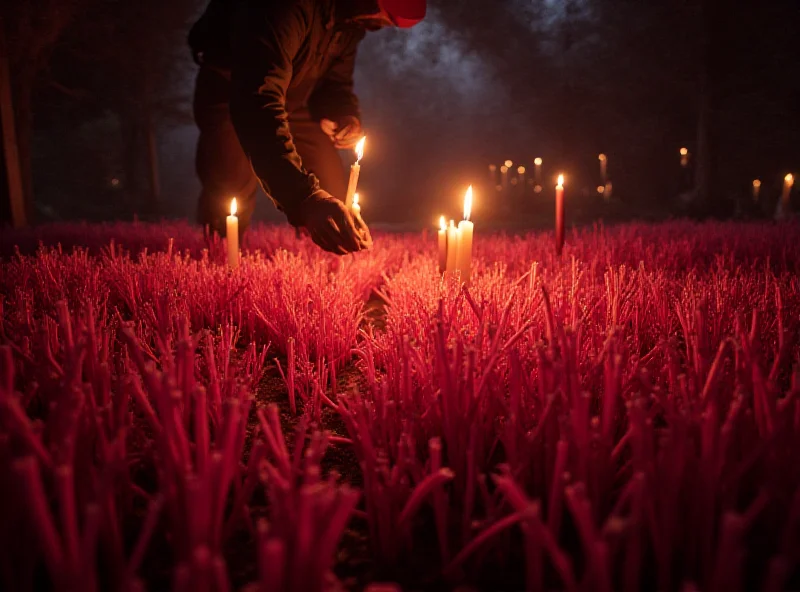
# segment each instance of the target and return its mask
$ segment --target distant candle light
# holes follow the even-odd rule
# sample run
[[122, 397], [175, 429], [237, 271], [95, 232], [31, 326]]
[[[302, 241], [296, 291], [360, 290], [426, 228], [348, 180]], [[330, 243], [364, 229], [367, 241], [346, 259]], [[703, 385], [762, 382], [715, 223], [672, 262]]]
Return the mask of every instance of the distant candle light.
[[790, 211], [791, 203], [791, 193], [794, 181], [794, 176], [790, 173], [784, 177], [784, 184], [781, 199], [782, 215], [788, 215]]
[[761, 185], [761, 181], [759, 179], [755, 179], [752, 183], [753, 191], [753, 202], [757, 202], [759, 198]]
[[513, 165], [513, 161], [510, 160], [506, 160], [504, 163], [504, 164], [509, 170]]

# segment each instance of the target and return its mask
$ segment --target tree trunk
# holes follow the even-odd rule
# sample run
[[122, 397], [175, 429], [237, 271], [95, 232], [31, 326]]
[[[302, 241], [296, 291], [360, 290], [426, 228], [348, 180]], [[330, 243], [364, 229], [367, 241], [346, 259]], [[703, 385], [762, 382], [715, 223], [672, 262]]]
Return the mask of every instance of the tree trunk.
[[7, 195], [2, 208], [4, 219], [6, 212], [14, 228], [26, 225], [27, 220], [26, 203], [16, 131], [15, 115], [12, 98], [8, 53], [5, 40], [4, 24], [0, 21], [0, 129], [2, 133], [2, 162], [0, 166], [3, 185], [0, 195]]
[[120, 129], [123, 141], [123, 150], [122, 161], [124, 172], [126, 202], [118, 214], [123, 215], [138, 214], [142, 208], [145, 190], [143, 180], [144, 176], [143, 169], [146, 155], [142, 128], [135, 109], [128, 109], [127, 112], [120, 113]]
[[35, 79], [30, 68], [22, 70], [16, 78], [16, 83], [11, 86], [16, 89], [15, 98], [16, 132], [21, 186], [27, 221], [31, 222], [34, 218], [35, 206], [32, 171], [32, 145], [33, 123], [32, 97]]
[[148, 199], [148, 206], [149, 214], [154, 216], [159, 212], [160, 196], [161, 192], [157, 137], [152, 115], [149, 107], [145, 107], [145, 129], [147, 145], [147, 165], [149, 186]]

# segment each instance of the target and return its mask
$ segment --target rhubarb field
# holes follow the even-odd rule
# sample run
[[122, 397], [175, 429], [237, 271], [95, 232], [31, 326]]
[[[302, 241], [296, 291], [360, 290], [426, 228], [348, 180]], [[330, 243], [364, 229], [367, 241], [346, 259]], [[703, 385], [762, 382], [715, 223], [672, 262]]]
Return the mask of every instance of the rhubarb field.
[[691, 590], [776, 592], [800, 586], [800, 225], [674, 222], [587, 228], [569, 233], [562, 257], [555, 257], [552, 233], [506, 236], [477, 231], [471, 286], [438, 274], [435, 234], [377, 234], [373, 251], [340, 258], [325, 254], [287, 228], [258, 227], [245, 238], [239, 269], [227, 269], [224, 245], [183, 224], [61, 225], [3, 234], [0, 243], [0, 590], [171, 590], [312, 592], [324, 590], [556, 590], [579, 591]]

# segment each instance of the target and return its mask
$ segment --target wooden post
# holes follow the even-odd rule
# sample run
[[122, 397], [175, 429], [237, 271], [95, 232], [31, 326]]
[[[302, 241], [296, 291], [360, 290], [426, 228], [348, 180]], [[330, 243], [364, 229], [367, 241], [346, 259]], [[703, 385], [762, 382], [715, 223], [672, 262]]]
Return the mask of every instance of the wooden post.
[[12, 223], [14, 227], [21, 227], [26, 225], [26, 213], [15, 127], [15, 119], [12, 98], [8, 54], [5, 37], [5, 23], [0, 19], [0, 130], [2, 130], [3, 143], [2, 147], [3, 163], [8, 183], [6, 189], [8, 193]]

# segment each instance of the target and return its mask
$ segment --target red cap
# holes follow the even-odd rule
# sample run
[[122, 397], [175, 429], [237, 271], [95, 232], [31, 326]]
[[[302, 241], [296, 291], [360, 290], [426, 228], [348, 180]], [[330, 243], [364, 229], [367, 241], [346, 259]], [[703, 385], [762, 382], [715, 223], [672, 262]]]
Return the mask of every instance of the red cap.
[[379, 5], [392, 19], [398, 27], [403, 28], [413, 27], [424, 19], [426, 12], [426, 0], [379, 0]]

